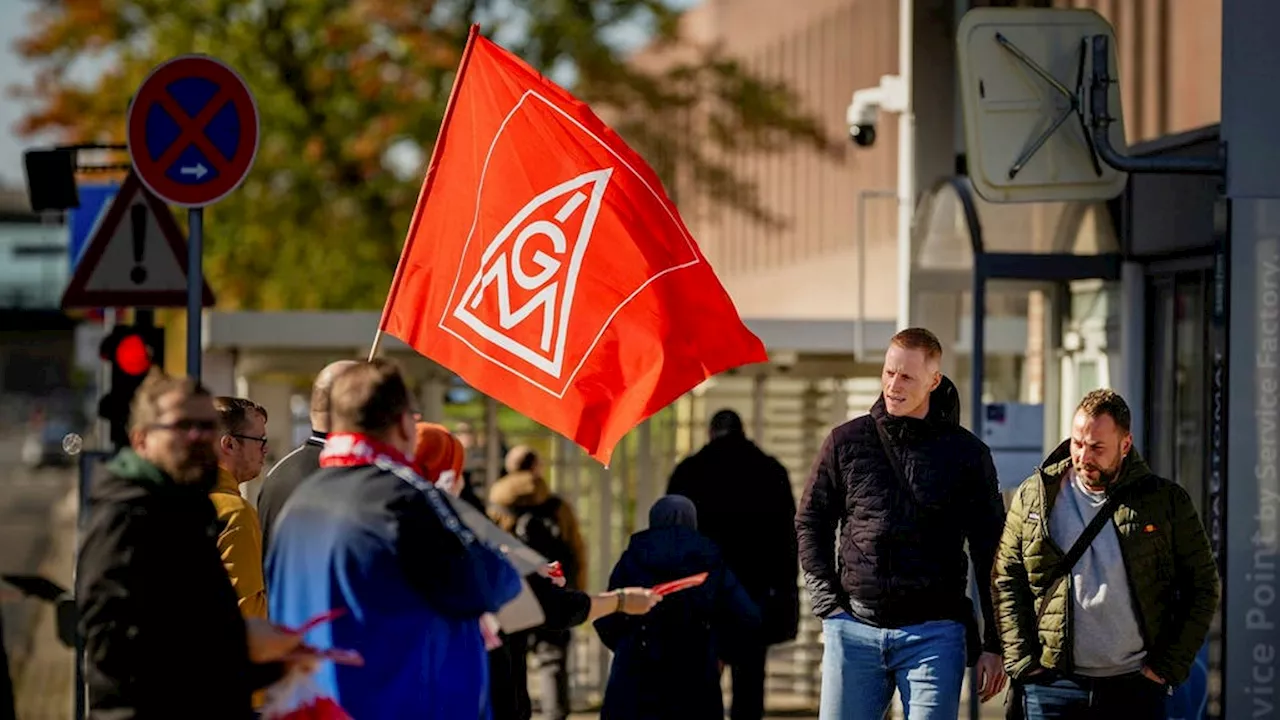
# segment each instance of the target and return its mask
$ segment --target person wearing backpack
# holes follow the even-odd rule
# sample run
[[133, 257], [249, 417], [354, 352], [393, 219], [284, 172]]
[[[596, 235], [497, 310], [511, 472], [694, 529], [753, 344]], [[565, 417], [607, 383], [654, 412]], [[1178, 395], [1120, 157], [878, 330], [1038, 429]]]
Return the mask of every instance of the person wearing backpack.
[[1071, 434], [1013, 495], [995, 565], [994, 588], [1005, 666], [1013, 684], [1007, 717], [1040, 720], [1086, 717], [1104, 720], [1164, 720], [1171, 689], [1187, 680], [1218, 606], [1221, 585], [1207, 535], [1188, 492], [1178, 485], [1155, 475], [1133, 446], [1130, 409], [1119, 394], [1106, 389], [1089, 392], [1076, 408]]
[[[585, 547], [575, 514], [570, 503], [552, 493], [544, 477], [540, 456], [530, 447], [521, 445], [512, 448], [505, 457], [506, 475], [497, 481], [489, 491], [489, 516], [503, 529], [511, 533], [550, 561], [560, 563], [568, 589], [579, 590], [585, 589], [587, 562]], [[539, 664], [538, 671], [543, 718], [547, 720], [564, 720], [569, 714], [569, 694], [567, 659], [571, 636], [570, 631], [541, 629], [519, 636], [506, 637], [503, 641], [511, 643], [513, 670], [522, 709], [529, 706], [527, 682], [521, 682], [525, 656], [523, 648], [532, 649]]]

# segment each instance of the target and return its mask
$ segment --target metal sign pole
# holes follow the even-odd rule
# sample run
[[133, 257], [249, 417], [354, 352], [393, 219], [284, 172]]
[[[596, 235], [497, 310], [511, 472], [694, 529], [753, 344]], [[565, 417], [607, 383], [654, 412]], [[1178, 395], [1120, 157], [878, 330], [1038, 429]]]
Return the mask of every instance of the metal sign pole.
[[[96, 471], [110, 459], [112, 453], [104, 451], [85, 451], [79, 455], [79, 473], [77, 487], [77, 515], [75, 527], [75, 540], [73, 548], [72, 591], [74, 596], [76, 585], [76, 575], [78, 568], [79, 553], [89, 509], [89, 497]], [[87, 687], [85, 675], [85, 646], [84, 639], [77, 626], [73, 633], [75, 640], [74, 651], [73, 720], [84, 720], [87, 714]]]
[[[73, 566], [72, 593], [75, 594], [75, 580], [78, 568], [79, 549], [88, 507], [88, 499], [94, 463], [98, 461], [98, 453], [84, 452], [80, 456], [77, 490], [77, 515], [75, 529], [75, 543], [73, 549]], [[77, 627], [75, 634], [74, 661], [74, 677], [73, 690], [74, 694], [73, 711], [73, 720], [84, 720], [87, 710], [86, 706], [85, 645], [83, 636]]]
[[[99, 447], [106, 448], [110, 446], [110, 423], [104, 418], [99, 417], [95, 425], [96, 443]], [[99, 368], [98, 375], [98, 397], [104, 397], [111, 389], [111, 369], [109, 363], [102, 363]], [[103, 312], [104, 317], [103, 324], [103, 337], [108, 336], [119, 322], [119, 318], [116, 310], [112, 308], [105, 308]], [[93, 412], [95, 417], [99, 408], [94, 407]]]
[[187, 276], [187, 375], [198, 382], [201, 378], [201, 350], [202, 292], [204, 284], [202, 262], [203, 208], [191, 208], [189, 213], [188, 269]]

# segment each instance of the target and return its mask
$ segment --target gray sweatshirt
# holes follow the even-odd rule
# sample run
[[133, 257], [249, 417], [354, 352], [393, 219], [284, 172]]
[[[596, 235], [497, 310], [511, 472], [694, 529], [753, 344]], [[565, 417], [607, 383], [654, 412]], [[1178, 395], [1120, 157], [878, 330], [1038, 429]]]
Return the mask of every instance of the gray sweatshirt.
[[[1107, 522], [1076, 564], [1069, 578], [1072, 597], [1072, 617], [1071, 630], [1074, 658], [1074, 672], [1084, 676], [1109, 677], [1138, 671], [1142, 667], [1146, 652], [1133, 606], [1127, 575], [1114, 522]], [[1105, 494], [1089, 491], [1071, 470], [1064, 474], [1058, 498], [1050, 517], [1050, 535], [1064, 552], [1072, 546], [1105, 501]]]

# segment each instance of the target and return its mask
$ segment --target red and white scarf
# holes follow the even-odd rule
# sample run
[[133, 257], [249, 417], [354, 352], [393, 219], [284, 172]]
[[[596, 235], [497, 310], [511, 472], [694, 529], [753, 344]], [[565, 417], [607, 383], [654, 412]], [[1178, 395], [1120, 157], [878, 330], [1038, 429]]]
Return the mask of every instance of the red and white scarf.
[[465, 546], [477, 541], [474, 533], [462, 523], [442, 491], [420, 476], [404, 453], [387, 443], [360, 433], [334, 433], [329, 435], [319, 458], [320, 468], [332, 468], [372, 466], [391, 473], [422, 492], [439, 519]]
[[378, 465], [379, 461], [411, 468], [408, 458], [398, 449], [384, 442], [363, 434], [353, 433], [334, 433], [327, 437], [325, 446], [320, 455], [319, 461], [321, 468]]

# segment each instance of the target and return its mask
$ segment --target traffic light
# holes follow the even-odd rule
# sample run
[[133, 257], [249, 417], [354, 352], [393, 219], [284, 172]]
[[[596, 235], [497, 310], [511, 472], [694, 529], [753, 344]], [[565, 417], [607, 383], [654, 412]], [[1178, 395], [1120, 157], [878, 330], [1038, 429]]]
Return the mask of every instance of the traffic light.
[[163, 365], [164, 330], [160, 327], [117, 325], [103, 340], [100, 346], [100, 357], [111, 366], [110, 391], [100, 399], [98, 415], [110, 424], [110, 441], [118, 449], [128, 445], [128, 424], [131, 402], [136, 391], [153, 366]]

